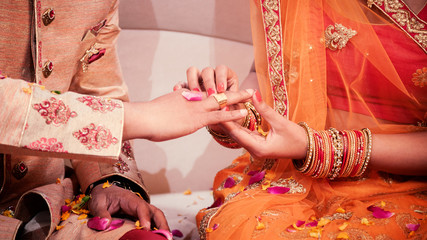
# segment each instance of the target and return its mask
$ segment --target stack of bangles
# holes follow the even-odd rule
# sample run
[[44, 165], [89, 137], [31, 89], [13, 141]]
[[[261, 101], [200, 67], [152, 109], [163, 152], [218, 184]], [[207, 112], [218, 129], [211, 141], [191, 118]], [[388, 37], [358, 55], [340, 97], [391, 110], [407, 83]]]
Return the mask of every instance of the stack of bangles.
[[[242, 122], [242, 127], [246, 128], [252, 131], [256, 129], [259, 131], [262, 129], [260, 127], [262, 122], [261, 117], [254, 107], [250, 102], [245, 102], [244, 105], [248, 112], [243, 123]], [[220, 133], [217, 132], [213, 130], [207, 126], [206, 128], [208, 131], [219, 144], [228, 148], [239, 148], [242, 147], [227, 135]]]
[[329, 130], [317, 131], [310, 128], [304, 121], [298, 124], [305, 129], [308, 137], [308, 146], [306, 158], [303, 160], [293, 160], [293, 163], [297, 170], [309, 176], [316, 178], [328, 178], [332, 180], [336, 178], [345, 177], [360, 177], [365, 171], [370, 159], [372, 144], [372, 138], [371, 131], [366, 128], [360, 130], [345, 130], [339, 131], [331, 127]]

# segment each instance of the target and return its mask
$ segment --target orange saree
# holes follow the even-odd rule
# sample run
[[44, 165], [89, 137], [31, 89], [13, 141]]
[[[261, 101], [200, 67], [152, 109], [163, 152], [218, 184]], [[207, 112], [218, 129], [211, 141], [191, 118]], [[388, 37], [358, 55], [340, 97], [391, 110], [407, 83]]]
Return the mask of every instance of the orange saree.
[[[427, 96], [427, 39], [426, 6], [418, 15], [411, 11], [402, 1], [374, 0], [365, 2], [354, 0], [325, 0], [321, 1], [299, 0], [251, 0], [251, 18], [257, 76], [263, 99], [280, 114], [295, 122], [306, 121], [311, 128], [321, 130], [331, 127], [339, 129], [353, 129], [370, 128], [373, 133], [399, 133], [426, 130]], [[197, 216], [201, 239], [425, 239], [427, 235], [427, 177], [398, 176], [369, 169], [360, 178], [348, 178], [332, 180], [311, 178], [296, 171], [290, 159], [256, 159], [246, 154], [234, 160], [230, 166], [218, 172], [214, 182], [213, 191], [215, 202], [211, 207], [201, 210]], [[287, 193], [274, 194], [266, 189], [275, 186], [286, 187]], [[382, 218], [373, 214], [372, 206], [383, 209], [388, 215]]]

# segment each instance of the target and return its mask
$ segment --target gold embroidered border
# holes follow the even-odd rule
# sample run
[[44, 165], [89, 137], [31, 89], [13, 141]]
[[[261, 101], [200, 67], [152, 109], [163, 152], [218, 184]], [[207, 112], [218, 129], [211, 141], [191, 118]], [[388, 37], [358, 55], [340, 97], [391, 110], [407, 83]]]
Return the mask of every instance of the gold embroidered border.
[[286, 71], [284, 67], [283, 59], [282, 30], [280, 14], [280, 0], [260, 0], [263, 19], [265, 39], [266, 39], [266, 48], [268, 63], [269, 78], [272, 85], [272, 91], [275, 105], [274, 107], [277, 112], [282, 115], [288, 117], [288, 102], [285, 75]]
[[408, 7], [403, 1], [399, 0], [367, 0], [368, 7], [375, 5], [379, 9], [386, 15], [400, 28], [422, 48], [425, 53], [427, 53], [427, 23], [421, 19], [414, 13]]

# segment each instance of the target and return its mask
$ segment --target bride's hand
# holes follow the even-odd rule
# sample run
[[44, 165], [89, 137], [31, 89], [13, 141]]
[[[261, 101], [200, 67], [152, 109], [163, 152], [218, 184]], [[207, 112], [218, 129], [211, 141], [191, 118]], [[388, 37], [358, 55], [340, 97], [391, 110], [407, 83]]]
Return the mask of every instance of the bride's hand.
[[257, 90], [252, 99], [253, 105], [258, 112], [269, 125], [270, 129], [266, 137], [256, 131], [250, 131], [233, 122], [227, 122], [222, 125], [229, 134], [239, 145], [243, 147], [255, 157], [258, 158], [286, 158], [301, 159], [305, 158], [308, 143], [307, 136], [304, 129], [293, 122], [288, 120], [276, 112], [265, 103], [262, 99], [260, 94]]

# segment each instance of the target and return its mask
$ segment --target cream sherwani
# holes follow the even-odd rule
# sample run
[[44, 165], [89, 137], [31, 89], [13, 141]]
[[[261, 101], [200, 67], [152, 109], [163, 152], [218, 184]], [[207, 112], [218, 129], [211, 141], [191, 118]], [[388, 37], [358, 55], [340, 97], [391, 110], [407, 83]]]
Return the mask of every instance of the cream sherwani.
[[[0, 4], [0, 135], [1, 176], [0, 210], [10, 206], [16, 206], [15, 219], [0, 216], [0, 239], [13, 239], [21, 223], [29, 220], [35, 213], [49, 209], [51, 222], [45, 237], [51, 236], [60, 221], [60, 208], [66, 198], [71, 198], [79, 187], [84, 193], [92, 183], [107, 177], [118, 176], [129, 183], [147, 199], [148, 197], [131, 151], [129, 143], [122, 141], [122, 137], [124, 110], [122, 101], [128, 101], [127, 89], [123, 81], [116, 52], [115, 43], [119, 33], [117, 8], [119, 3], [114, 0], [104, 0], [100, 1], [84, 0], [63, 1], [59, 0], [2, 0]], [[94, 233], [75, 219], [70, 219], [68, 226], [54, 233], [52, 237], [67, 239], [89, 237]], [[72, 165], [78, 184], [65, 176], [64, 159], [72, 159]], [[110, 239], [118, 237], [130, 228], [129, 226], [111, 232], [108, 236], [104, 234], [96, 236]], [[60, 184], [55, 183], [57, 178], [61, 180]]]

